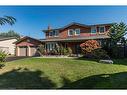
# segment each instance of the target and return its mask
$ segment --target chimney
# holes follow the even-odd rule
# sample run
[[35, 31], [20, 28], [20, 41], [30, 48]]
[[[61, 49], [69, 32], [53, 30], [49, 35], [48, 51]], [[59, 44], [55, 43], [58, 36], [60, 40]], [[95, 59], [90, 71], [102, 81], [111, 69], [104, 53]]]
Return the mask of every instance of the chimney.
[[48, 26], [48, 30], [51, 30], [51, 26], [49, 24]]

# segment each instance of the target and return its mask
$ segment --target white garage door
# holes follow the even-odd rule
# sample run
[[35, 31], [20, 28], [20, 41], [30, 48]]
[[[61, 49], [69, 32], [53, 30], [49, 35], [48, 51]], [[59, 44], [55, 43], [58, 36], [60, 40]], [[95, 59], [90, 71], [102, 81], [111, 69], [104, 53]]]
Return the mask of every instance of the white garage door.
[[20, 52], [20, 56], [27, 56], [27, 47], [24, 46], [19, 48]]

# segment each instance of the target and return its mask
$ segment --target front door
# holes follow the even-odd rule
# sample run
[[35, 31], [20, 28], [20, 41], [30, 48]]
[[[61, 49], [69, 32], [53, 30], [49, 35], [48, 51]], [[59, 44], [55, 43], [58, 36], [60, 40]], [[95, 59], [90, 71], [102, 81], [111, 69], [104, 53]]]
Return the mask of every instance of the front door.
[[75, 54], [80, 54], [81, 52], [81, 48], [79, 44], [78, 44], [76, 45], [75, 46]]

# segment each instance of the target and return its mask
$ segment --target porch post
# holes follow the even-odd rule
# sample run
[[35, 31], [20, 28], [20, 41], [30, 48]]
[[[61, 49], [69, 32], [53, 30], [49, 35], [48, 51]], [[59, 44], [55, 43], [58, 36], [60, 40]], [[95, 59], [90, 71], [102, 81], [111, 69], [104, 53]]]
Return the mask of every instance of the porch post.
[[31, 56], [30, 46], [26, 46], [28, 47], [28, 56]]
[[19, 46], [16, 46], [16, 56], [21, 56], [19, 55], [20, 53]]

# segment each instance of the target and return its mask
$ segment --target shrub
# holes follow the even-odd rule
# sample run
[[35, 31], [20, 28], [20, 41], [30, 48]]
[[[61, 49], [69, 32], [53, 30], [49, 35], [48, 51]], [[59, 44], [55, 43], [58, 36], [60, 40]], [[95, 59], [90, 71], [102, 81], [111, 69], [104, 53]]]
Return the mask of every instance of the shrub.
[[0, 50], [0, 62], [4, 62], [6, 58], [7, 54], [5, 51]]
[[68, 51], [67, 48], [63, 48], [63, 55], [68, 55]]
[[38, 46], [37, 50], [40, 55], [44, 55], [45, 54], [45, 50], [44, 45], [39, 45], [39, 48]]
[[108, 56], [106, 51], [102, 49], [99, 48], [94, 50], [93, 49], [92, 54], [93, 58], [98, 59], [110, 59], [110, 57]]
[[90, 53], [94, 50], [98, 48], [100, 48], [100, 47], [99, 43], [95, 40], [89, 40], [85, 42], [80, 45], [81, 48], [84, 53]]
[[69, 46], [67, 49], [68, 51], [68, 55], [71, 56], [72, 56], [72, 50]]

